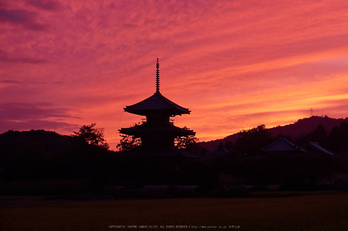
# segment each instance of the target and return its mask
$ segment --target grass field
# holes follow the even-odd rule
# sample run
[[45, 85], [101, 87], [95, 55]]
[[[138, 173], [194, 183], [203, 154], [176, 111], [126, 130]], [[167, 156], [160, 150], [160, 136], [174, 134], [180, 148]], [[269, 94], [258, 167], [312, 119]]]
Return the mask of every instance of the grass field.
[[0, 230], [106, 230], [119, 230], [124, 224], [130, 230], [150, 230], [149, 225], [157, 225], [156, 230], [160, 230], [164, 225], [164, 229], [169, 230], [173, 227], [177, 226], [182, 228], [175, 228], [171, 230], [193, 230], [197, 228], [213, 230], [213, 229], [258, 230], [348, 230], [348, 193], [340, 192], [315, 192], [301, 195], [285, 197], [235, 198], [202, 198], [180, 199], [136, 200], [94, 201], [45, 201], [38, 198], [0, 198]]

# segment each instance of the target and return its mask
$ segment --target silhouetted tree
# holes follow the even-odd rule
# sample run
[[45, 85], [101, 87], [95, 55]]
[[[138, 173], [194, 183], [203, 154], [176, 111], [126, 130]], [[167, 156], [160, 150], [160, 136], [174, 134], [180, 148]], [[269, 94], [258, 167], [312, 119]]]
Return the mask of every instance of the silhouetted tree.
[[91, 123], [91, 125], [85, 125], [81, 126], [78, 132], [74, 132], [76, 138], [77, 137], [83, 139], [87, 144], [98, 146], [104, 149], [108, 150], [109, 146], [104, 138], [103, 129], [97, 128], [95, 128], [96, 123]]
[[271, 143], [274, 139], [271, 134], [265, 127], [265, 125], [261, 125], [259, 126], [246, 131], [244, 130], [240, 132], [239, 133], [239, 138], [238, 138], [233, 146], [233, 150], [229, 150], [232, 152], [230, 153], [235, 153], [245, 155], [251, 155], [255, 154], [259, 152], [261, 147], [263, 147]]
[[[174, 142], [177, 149], [184, 149], [191, 152], [198, 153], [202, 155], [204, 155], [208, 153], [208, 150], [202, 147], [198, 144], [199, 139], [197, 138], [193, 135], [188, 135], [190, 136], [183, 136], [175, 138]], [[185, 127], [183, 128], [189, 130], [189, 128]]]
[[129, 151], [141, 145], [141, 139], [139, 138], [134, 138], [134, 136], [126, 135], [122, 135], [124, 134], [120, 135], [122, 137], [119, 144], [116, 145], [116, 148], [120, 151]]
[[334, 152], [342, 153], [343, 152], [348, 152], [348, 123], [344, 122], [337, 126], [333, 127], [331, 131], [327, 137], [326, 143], [327, 143], [328, 148]]
[[317, 142], [322, 143], [327, 137], [327, 132], [325, 128], [322, 124], [319, 124], [316, 129], [308, 134], [302, 136], [295, 142], [301, 145], [304, 144], [309, 141]]
[[188, 135], [190, 136], [185, 136], [177, 137], [175, 140], [175, 145], [177, 149], [191, 149], [197, 146], [198, 138], [192, 135]]

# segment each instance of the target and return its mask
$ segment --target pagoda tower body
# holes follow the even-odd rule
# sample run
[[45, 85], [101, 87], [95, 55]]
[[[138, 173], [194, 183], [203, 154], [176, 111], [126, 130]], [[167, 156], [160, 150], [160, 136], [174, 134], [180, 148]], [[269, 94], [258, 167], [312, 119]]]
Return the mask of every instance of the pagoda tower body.
[[159, 84], [159, 64], [157, 58], [156, 71], [156, 92], [148, 98], [140, 102], [130, 106], [127, 106], [123, 109], [127, 112], [143, 116], [146, 116], [146, 120], [141, 125], [137, 125], [129, 128], [120, 128], [120, 133], [134, 136], [134, 138], [141, 138], [141, 147], [147, 149], [167, 149], [174, 148], [174, 138], [179, 137], [193, 135], [196, 133], [191, 130], [185, 129], [174, 126], [170, 118], [177, 115], [190, 114], [189, 110], [178, 105], [166, 98], [160, 93]]

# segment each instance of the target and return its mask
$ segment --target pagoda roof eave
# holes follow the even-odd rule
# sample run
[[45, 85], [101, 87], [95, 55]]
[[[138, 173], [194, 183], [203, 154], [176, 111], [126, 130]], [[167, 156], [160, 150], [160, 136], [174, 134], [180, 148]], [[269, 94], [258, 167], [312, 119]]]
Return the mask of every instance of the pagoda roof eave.
[[120, 133], [130, 135], [140, 136], [153, 133], [167, 133], [165, 134], [171, 133], [176, 136], [195, 135], [195, 132], [192, 130], [185, 129], [177, 127], [173, 125], [161, 126], [148, 126], [147, 124], [143, 124], [141, 125], [128, 128], [121, 128], [119, 131]]
[[186, 108], [182, 107], [177, 104], [176, 104], [165, 97], [159, 92], [157, 92], [153, 94], [153, 95], [146, 99], [140, 102], [130, 106], [125, 106], [127, 107], [123, 109], [127, 112], [140, 115], [146, 115], [149, 113], [156, 111], [166, 112], [169, 115], [173, 115], [190, 114], [190, 111]]

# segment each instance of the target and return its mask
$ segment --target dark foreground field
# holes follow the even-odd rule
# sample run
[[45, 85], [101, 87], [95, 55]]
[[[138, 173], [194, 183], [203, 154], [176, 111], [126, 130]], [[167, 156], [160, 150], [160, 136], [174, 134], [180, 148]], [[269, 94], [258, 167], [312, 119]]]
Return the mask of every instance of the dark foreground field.
[[[252, 198], [202, 198], [180, 199], [134, 200], [99, 201], [46, 201], [39, 198], [0, 198], [0, 230], [114, 230], [126, 229], [131, 230], [192, 230], [196, 229], [213, 230], [219, 229], [250, 230], [348, 230], [348, 194], [344, 192], [317, 192], [305, 193], [290, 193], [286, 196], [282, 195], [256, 195]], [[278, 196], [276, 197], [263, 197], [265, 196]]]

